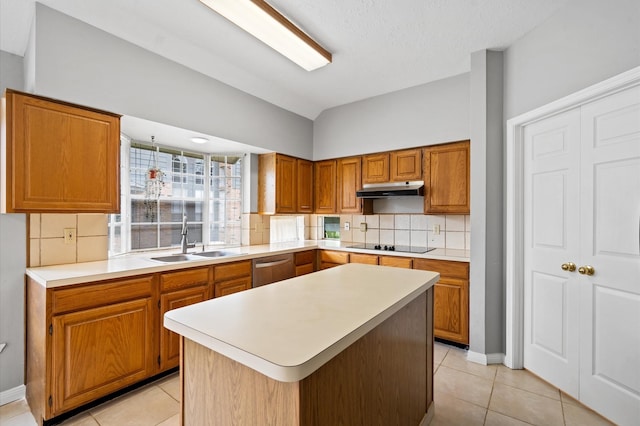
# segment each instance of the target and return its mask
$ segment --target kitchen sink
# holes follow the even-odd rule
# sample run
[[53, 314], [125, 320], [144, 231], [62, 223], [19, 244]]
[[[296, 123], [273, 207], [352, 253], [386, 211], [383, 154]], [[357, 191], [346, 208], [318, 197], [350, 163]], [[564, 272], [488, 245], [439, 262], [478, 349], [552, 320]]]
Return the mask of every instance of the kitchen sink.
[[162, 256], [156, 257], [152, 257], [151, 260], [162, 262], [176, 262], [194, 260], [199, 260], [199, 259], [190, 254], [175, 254], [173, 255]]
[[181, 254], [181, 253], [163, 256], [159, 256], [150, 258], [152, 260], [160, 262], [169, 263], [187, 261], [192, 261], [203, 260], [203, 258], [213, 258], [235, 256], [242, 254], [233, 252], [218, 250], [213, 251], [199, 252], [194, 252], [185, 254]]
[[216, 258], [214, 257], [219, 257], [228, 256], [236, 254], [237, 253], [223, 252], [225, 251], [215, 250], [217, 251], [199, 252], [194, 252], [193, 255], [198, 256]]

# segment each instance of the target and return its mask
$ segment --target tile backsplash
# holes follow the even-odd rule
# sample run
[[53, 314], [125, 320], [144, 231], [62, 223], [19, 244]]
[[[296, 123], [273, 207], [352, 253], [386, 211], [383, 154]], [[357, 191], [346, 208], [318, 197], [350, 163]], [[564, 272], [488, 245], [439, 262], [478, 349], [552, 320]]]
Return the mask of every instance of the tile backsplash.
[[[29, 214], [29, 266], [33, 267], [104, 260], [108, 259], [108, 220], [106, 214]], [[65, 243], [64, 236], [64, 229], [73, 229], [75, 237], [71, 243]]]
[[[423, 246], [454, 249], [470, 249], [470, 215], [465, 215], [376, 214], [372, 215], [325, 215], [340, 218], [340, 241], [345, 242]], [[254, 213], [243, 215], [243, 245], [269, 244], [269, 228], [270, 216], [263, 216]], [[322, 239], [324, 230], [323, 225], [324, 215], [307, 214], [297, 216], [303, 216], [305, 225], [305, 239]], [[362, 231], [360, 226], [366, 223], [366, 231]], [[345, 230], [345, 225], [348, 221], [350, 230]]]

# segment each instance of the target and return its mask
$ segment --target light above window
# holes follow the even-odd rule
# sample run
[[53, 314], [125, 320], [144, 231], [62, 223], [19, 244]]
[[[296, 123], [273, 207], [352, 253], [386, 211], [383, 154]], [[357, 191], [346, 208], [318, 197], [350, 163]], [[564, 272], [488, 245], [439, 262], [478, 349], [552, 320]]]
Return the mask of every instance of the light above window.
[[263, 0], [199, 0], [204, 4], [294, 62], [306, 70], [311, 71], [331, 63], [332, 55], [294, 24]]
[[209, 139], [202, 137], [193, 137], [192, 136], [191, 141], [198, 144], [203, 144], [209, 141]]

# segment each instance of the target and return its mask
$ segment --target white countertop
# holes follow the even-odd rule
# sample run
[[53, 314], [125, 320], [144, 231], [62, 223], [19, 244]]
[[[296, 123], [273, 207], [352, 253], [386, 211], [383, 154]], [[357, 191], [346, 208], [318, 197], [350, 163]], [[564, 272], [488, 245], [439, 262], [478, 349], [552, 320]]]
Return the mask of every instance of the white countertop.
[[165, 327], [278, 381], [291, 382], [303, 379], [435, 284], [439, 278], [439, 273], [389, 267], [358, 264], [347, 264], [333, 268], [181, 308], [167, 312], [164, 318]]
[[190, 267], [194, 267], [249, 259], [276, 254], [314, 249], [326, 249], [394, 256], [458, 261], [469, 262], [469, 252], [464, 250], [438, 249], [423, 254], [377, 251], [348, 248], [355, 243], [326, 240], [308, 240], [306, 241], [237, 247], [222, 250], [235, 253], [233, 256], [214, 258], [203, 257], [202, 260], [195, 260], [167, 263], [163, 263], [151, 260], [151, 257], [177, 253], [176, 249], [165, 251], [137, 253], [120, 256], [101, 261], [27, 268], [26, 272], [28, 276], [46, 288], [51, 288], [93, 281], [127, 277], [129, 276], [168, 271]]

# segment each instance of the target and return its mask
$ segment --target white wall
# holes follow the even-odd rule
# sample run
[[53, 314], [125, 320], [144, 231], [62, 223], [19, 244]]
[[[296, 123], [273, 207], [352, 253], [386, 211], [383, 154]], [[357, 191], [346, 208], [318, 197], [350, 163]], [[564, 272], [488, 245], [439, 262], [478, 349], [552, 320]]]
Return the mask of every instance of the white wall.
[[285, 110], [134, 45], [80, 21], [37, 3], [36, 7], [35, 54], [29, 61], [35, 61], [35, 92], [39, 94], [187, 129], [304, 158], [311, 159], [313, 125], [311, 120]]
[[[20, 386], [24, 383], [24, 288], [24, 276], [26, 264], [26, 216], [22, 214], [0, 214], [0, 341], [8, 344], [0, 356], [0, 394]], [[21, 57], [0, 51], [0, 89], [3, 96], [6, 87], [22, 91], [24, 86], [23, 73], [23, 61]]]
[[542, 24], [505, 50], [504, 65], [505, 81], [504, 111], [506, 120], [640, 65], [640, 0], [573, 0]]
[[457, 76], [371, 98], [326, 110], [320, 114], [314, 123], [313, 159], [317, 160], [441, 143], [465, 139], [469, 138], [469, 74], [462, 74]]

